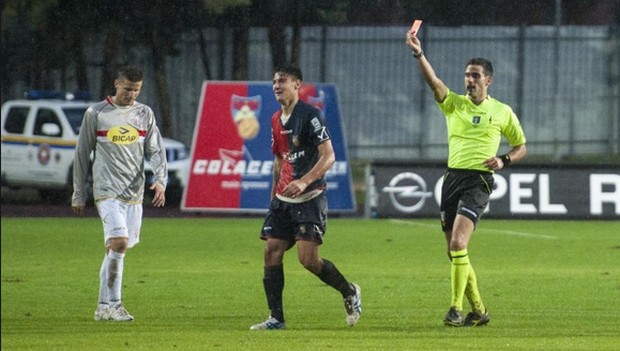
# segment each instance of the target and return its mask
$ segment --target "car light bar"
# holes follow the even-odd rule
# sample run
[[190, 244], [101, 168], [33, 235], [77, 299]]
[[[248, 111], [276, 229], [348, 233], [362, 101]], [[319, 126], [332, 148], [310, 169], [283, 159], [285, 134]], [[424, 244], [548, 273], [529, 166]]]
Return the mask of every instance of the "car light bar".
[[25, 98], [32, 100], [50, 99], [71, 100], [80, 100], [87, 101], [91, 100], [91, 96], [90, 92], [86, 91], [66, 92], [58, 91], [36, 90], [32, 90], [25, 93]]

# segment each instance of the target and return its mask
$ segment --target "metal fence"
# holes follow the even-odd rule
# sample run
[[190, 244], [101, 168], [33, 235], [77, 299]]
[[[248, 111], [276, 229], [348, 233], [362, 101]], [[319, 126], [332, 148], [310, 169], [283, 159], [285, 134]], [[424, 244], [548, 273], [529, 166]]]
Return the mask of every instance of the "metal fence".
[[[618, 26], [578, 26], [486, 27], [482, 26], [440, 27], [425, 25], [420, 33], [425, 52], [440, 77], [453, 91], [464, 93], [463, 74], [468, 58], [480, 56], [492, 60], [495, 69], [494, 82], [490, 89], [491, 96], [511, 105], [520, 118], [528, 140], [528, 154], [557, 160], [566, 156], [618, 156], [620, 148], [620, 31]], [[424, 160], [444, 160], [447, 156], [447, 147], [445, 121], [423, 80], [404, 40], [407, 27], [304, 27], [302, 31], [301, 64], [306, 82], [328, 82], [337, 84], [349, 154], [352, 159], [417, 161]], [[169, 59], [167, 67], [174, 120], [174, 137], [190, 145], [198, 106], [201, 86], [205, 76], [196, 39], [188, 35], [178, 46], [180, 54]], [[232, 80], [232, 37], [229, 31], [213, 28], [204, 30], [215, 80]], [[265, 28], [251, 28], [249, 48], [249, 81], [271, 81], [271, 55]], [[146, 78], [141, 99], [158, 110], [149, 55], [147, 50], [131, 49], [126, 51], [124, 59], [144, 67]], [[93, 39], [88, 48], [90, 62], [99, 62], [102, 40]], [[93, 92], [100, 91], [100, 67], [93, 66], [90, 77]]]
[[[490, 93], [495, 97], [511, 105], [519, 116], [527, 135], [530, 154], [558, 158], [565, 156], [618, 154], [619, 147], [620, 59], [618, 37], [609, 27], [470, 27], [448, 28], [431, 26], [422, 31], [423, 46], [438, 75], [453, 91], [464, 92], [463, 75], [466, 61], [471, 57], [482, 56], [494, 61], [495, 77]], [[322, 67], [321, 58], [326, 57], [325, 71], [308, 71], [313, 75], [338, 84], [350, 152], [353, 158], [413, 160], [426, 159], [444, 159], [447, 154], [445, 122], [404, 43], [404, 29], [395, 28], [330, 28], [327, 32], [326, 54], [320, 51], [320, 29], [309, 32], [302, 62], [303, 67]]]

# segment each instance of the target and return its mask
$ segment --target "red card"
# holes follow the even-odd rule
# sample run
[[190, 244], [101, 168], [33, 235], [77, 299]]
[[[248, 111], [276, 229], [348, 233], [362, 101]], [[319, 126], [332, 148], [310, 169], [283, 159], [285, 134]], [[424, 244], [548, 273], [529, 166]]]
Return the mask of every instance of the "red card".
[[415, 20], [412, 25], [410, 31], [410, 32], [412, 35], [416, 35], [422, 23], [422, 20]]

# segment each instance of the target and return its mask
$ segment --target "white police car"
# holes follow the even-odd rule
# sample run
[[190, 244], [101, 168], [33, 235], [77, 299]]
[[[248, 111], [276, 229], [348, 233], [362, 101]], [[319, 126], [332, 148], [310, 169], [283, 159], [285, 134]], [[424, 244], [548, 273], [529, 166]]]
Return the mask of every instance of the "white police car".
[[[38, 190], [42, 198], [51, 202], [69, 202], [72, 186], [72, 171], [75, 146], [85, 110], [94, 103], [88, 97], [75, 94], [63, 94], [34, 91], [22, 100], [11, 100], [4, 103], [1, 110], [1, 174], [2, 186], [13, 188], [33, 188]], [[189, 165], [189, 157], [186, 147], [180, 142], [168, 138], [164, 138], [168, 161], [169, 181], [167, 192], [168, 203], [173, 204], [179, 202], [186, 182]], [[146, 162], [147, 184], [153, 176], [149, 166]]]

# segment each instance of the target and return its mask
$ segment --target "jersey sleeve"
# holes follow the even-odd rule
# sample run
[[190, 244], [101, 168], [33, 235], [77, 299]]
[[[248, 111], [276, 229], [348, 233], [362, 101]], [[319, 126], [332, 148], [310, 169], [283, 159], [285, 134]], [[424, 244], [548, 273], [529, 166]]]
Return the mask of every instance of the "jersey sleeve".
[[525, 135], [520, 123], [515, 113], [510, 108], [509, 111], [510, 115], [508, 121], [508, 122], [502, 131], [502, 133], [505, 137], [509, 143], [511, 147], [521, 145], [526, 143]]
[[276, 155], [280, 155], [279, 148], [278, 135], [280, 134], [280, 130], [281, 128], [279, 123], [278, 122], [279, 117], [278, 112], [275, 112], [272, 117], [271, 120], [271, 149], [273, 154]]
[[154, 181], [161, 184], [166, 188], [168, 177], [166, 151], [164, 145], [163, 138], [155, 122], [153, 111], [148, 107], [148, 113], [150, 121], [145, 139], [144, 149], [145, 147], [145, 157], [153, 169]]
[[309, 137], [313, 144], [313, 145], [317, 146], [327, 140], [330, 140], [331, 138], [326, 122], [324, 118], [317, 108], [315, 112], [314, 110], [309, 117], [310, 119]]
[[73, 170], [73, 185], [72, 206], [85, 206], [87, 194], [86, 193], [86, 181], [88, 177], [90, 165], [90, 156], [95, 147], [96, 141], [96, 132], [97, 128], [96, 113], [92, 107], [85, 112], [79, 134], [75, 152]]
[[458, 105], [460, 101], [458, 95], [453, 92], [448, 88], [447, 93], [445, 99], [441, 102], [437, 102], [437, 104], [445, 116], [449, 116], [455, 110]]

